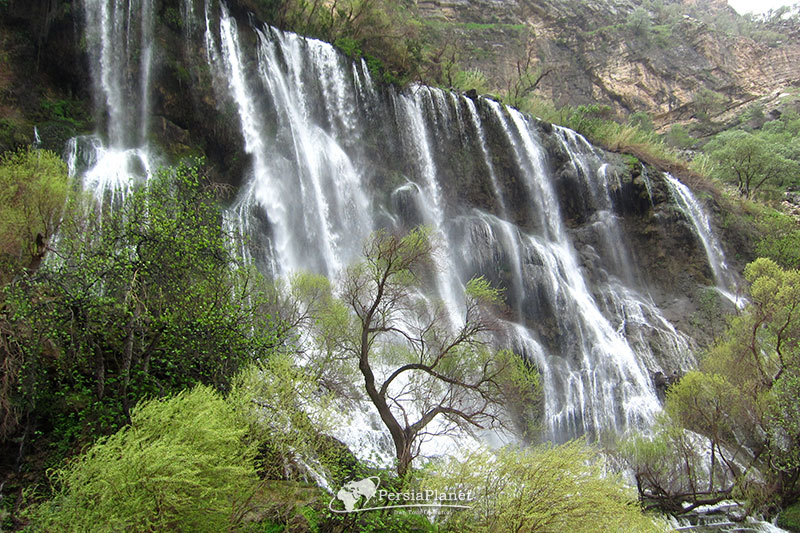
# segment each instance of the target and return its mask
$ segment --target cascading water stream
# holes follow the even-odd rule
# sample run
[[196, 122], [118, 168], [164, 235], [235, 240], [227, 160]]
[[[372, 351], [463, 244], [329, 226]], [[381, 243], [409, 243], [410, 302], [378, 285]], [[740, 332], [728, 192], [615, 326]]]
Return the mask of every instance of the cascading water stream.
[[444, 302], [452, 324], [456, 327], [461, 324], [464, 305], [455, 295], [463, 289], [452, 261], [452, 249], [449, 239], [449, 233], [445, 223], [445, 211], [440, 186], [437, 179], [437, 172], [431, 151], [431, 143], [423, 114], [426, 108], [438, 121], [438, 117], [434, 101], [442, 96], [440, 91], [421, 86], [411, 88], [412, 95], [399, 94], [394, 107], [402, 112], [397, 113], [398, 120], [403, 120], [400, 135], [406, 149], [417, 163], [417, 173], [422, 182], [421, 193], [417, 196], [419, 209], [424, 214], [424, 221], [432, 227], [437, 235], [441, 236], [441, 251], [434, 256], [437, 263], [435, 273], [440, 296]]
[[[250, 226], [245, 220], [253, 208], [262, 209], [269, 220], [272, 245], [266, 252], [277, 269], [274, 275], [282, 275], [299, 270], [312, 270], [334, 277], [342, 267], [355, 259], [363, 241], [372, 227], [371, 214], [360, 175], [347, 153], [337, 141], [353, 127], [348, 107], [355, 104], [344, 97], [354, 90], [341, 72], [348, 65], [327, 45], [266, 27], [258, 30], [257, 73], [245, 73], [236, 23], [223, 5], [219, 21], [219, 36], [215, 35], [208, 11], [206, 15], [206, 40], [209, 57], [238, 111], [246, 152], [253, 157], [252, 175], [247, 179], [234, 209], [243, 226]], [[328, 131], [315, 120], [315, 107], [320, 101], [323, 105], [324, 115], [334, 124], [333, 131]], [[274, 106], [275, 124], [270, 124], [263, 118], [270, 106]], [[278, 128], [278, 134], [269, 143], [266, 128]], [[332, 78], [327, 76], [335, 71], [341, 74]], [[340, 110], [333, 117], [330, 110]], [[314, 85], [313, 80], [325, 80]]]
[[708, 262], [712, 270], [717, 291], [737, 307], [742, 307], [745, 303], [744, 299], [737, 296], [732, 290], [735, 285], [735, 280], [726, 263], [721, 245], [714, 235], [709, 217], [699, 202], [688, 187], [668, 173], [666, 179], [672, 194], [678, 206], [693, 225], [696, 235], [700, 240], [705, 251]]
[[[563, 148], [569, 155], [570, 163], [576, 174], [590, 193], [590, 199], [594, 211], [591, 221], [591, 226], [599, 236], [606, 262], [614, 267], [611, 270], [616, 272], [627, 283], [634, 283], [637, 279], [630, 267], [632, 262], [624, 243], [617, 216], [613, 211], [612, 187], [608, 173], [608, 164], [602, 161], [601, 154], [581, 135], [569, 129], [556, 126], [554, 128], [558, 139]], [[622, 186], [616, 177], [613, 187], [617, 191]]]
[[75, 138], [68, 143], [66, 159], [70, 162], [71, 177], [80, 176], [85, 189], [92, 190], [100, 200], [108, 193], [114, 196], [124, 195], [135, 179], [147, 179], [154, 169], [154, 159], [147, 141], [149, 127], [153, 53], [153, 31], [155, 20], [153, 0], [83, 0], [86, 45], [94, 84], [95, 106], [104, 129], [93, 136]]

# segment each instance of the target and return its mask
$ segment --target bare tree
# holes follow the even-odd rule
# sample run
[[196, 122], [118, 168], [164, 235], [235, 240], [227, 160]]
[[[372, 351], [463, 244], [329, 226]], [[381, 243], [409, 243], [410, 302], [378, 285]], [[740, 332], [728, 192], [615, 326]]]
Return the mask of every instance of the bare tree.
[[517, 60], [515, 64], [515, 76], [506, 80], [506, 99], [508, 104], [515, 106], [519, 106], [526, 97], [535, 91], [543, 79], [554, 70], [551, 68], [545, 68], [536, 55], [535, 36], [532, 35], [527, 38], [525, 49], [525, 55]]
[[431, 247], [428, 231], [417, 229], [402, 237], [382, 231], [373, 235], [364, 247], [364, 260], [348, 269], [342, 284], [341, 298], [352, 315], [352, 330], [342, 337], [341, 349], [357, 362], [367, 395], [390, 434], [395, 447], [398, 473], [404, 475], [419, 452], [420, 445], [427, 436], [445, 434], [461, 429], [494, 427], [505, 422], [502, 405], [514, 395], [516, 402], [535, 400], [538, 390], [538, 373], [519, 357], [508, 351], [492, 352], [486, 334], [496, 325], [486, 307], [499, 303], [501, 293], [482, 278], [473, 279], [467, 285], [466, 308], [462, 324], [454, 326], [450, 324], [442, 307], [429, 304], [419, 291], [424, 273], [430, 269]]

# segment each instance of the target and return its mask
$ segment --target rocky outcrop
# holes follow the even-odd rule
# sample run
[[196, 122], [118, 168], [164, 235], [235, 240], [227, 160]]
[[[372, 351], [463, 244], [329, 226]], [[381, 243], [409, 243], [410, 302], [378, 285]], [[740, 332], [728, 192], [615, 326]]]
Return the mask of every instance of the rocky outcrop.
[[[797, 28], [788, 22], [774, 28], [790, 37], [783, 42], [760, 43], [746, 37], [728, 36], [700, 18], [739, 21], [724, 0], [709, 2], [666, 0], [660, 12], [644, 10], [645, 18], [638, 21], [643, 9], [641, 0], [542, 0], [418, 0], [416, 8], [423, 18], [441, 27], [437, 39], [458, 43], [461, 69], [477, 68], [487, 74], [496, 88], [503, 88], [517, 73], [517, 62], [531, 53], [533, 67], [547, 71], [536, 92], [559, 105], [605, 103], [621, 115], [644, 110], [652, 115], [657, 127], [694, 119], [701, 110], [694, 104], [703, 88], [721, 97], [713, 113], [723, 120], [737, 113], [740, 107], [757, 99], [776, 100], [784, 88], [800, 84], [800, 43]], [[90, 115], [78, 121], [42, 113], [41, 99], [81, 101], [83, 109], [91, 108], [87, 64], [80, 45], [81, 2], [66, 0], [10, 0], [0, 23], [6, 34], [0, 45], [13, 67], [0, 74], [0, 110], [7, 119], [0, 129], [0, 144], [4, 147], [32, 141], [32, 126], [45, 124], [45, 142], [52, 147], [79, 130], [91, 128]], [[202, 35], [189, 35], [174, 22], [181, 8], [178, 0], [162, 0], [156, 3], [160, 21], [156, 38], [163, 49], [173, 51], [159, 58], [156, 66], [163, 84], [159, 89], [156, 112], [162, 119], [155, 131], [174, 154], [204, 152], [220, 168], [238, 164], [242, 158], [230, 158], [236, 132], [229, 129], [210, 88], [211, 80], [203, 68]], [[252, 1], [236, 0], [228, 3], [245, 25]], [[185, 89], [190, 84], [193, 88], [188, 99]], [[669, 12], [670, 24], [661, 24]], [[42, 94], [43, 88], [54, 89], [47, 95]]]
[[10, 0], [6, 6], [0, 8], [0, 152], [20, 146], [31, 144], [34, 140], [34, 125], [37, 127], [43, 146], [61, 152], [67, 138], [91, 127], [89, 81], [87, 68], [78, 47], [79, 39], [78, 29], [73, 21], [70, 1], [30, 1]]
[[538, 94], [559, 104], [605, 103], [621, 114], [637, 111], [649, 111], [658, 126], [693, 119], [701, 110], [693, 104], [702, 88], [721, 95], [720, 106], [711, 113], [722, 117], [759, 97], [774, 97], [785, 87], [800, 84], [800, 41], [791, 38], [792, 28], [778, 28], [790, 38], [780, 41], [775, 35], [769, 44], [748, 37], [729, 35], [720, 30], [723, 23], [735, 26], [743, 21], [723, 0], [704, 2], [691, 0], [662, 2], [661, 11], [647, 10], [639, 0], [594, 0], [587, 2], [568, 0], [519, 0], [491, 1], [418, 0], [419, 10], [426, 17], [450, 26], [447, 38], [455, 39], [466, 52], [461, 57], [461, 67], [479, 69], [489, 76], [495, 86], [502, 87], [516, 75], [517, 61], [526, 56], [526, 45], [533, 50], [534, 63], [549, 72], [539, 85]]

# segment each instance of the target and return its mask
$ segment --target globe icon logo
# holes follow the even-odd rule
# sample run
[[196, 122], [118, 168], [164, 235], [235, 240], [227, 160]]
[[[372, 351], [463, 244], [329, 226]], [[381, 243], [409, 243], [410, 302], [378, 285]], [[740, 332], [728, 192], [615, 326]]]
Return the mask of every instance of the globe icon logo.
[[361, 507], [365, 506], [376, 493], [380, 484], [380, 480], [376, 475], [359, 480], [351, 481], [343, 485], [336, 494], [336, 498], [341, 501], [344, 506], [346, 512], [352, 512], [356, 511], [356, 506], [363, 497]]

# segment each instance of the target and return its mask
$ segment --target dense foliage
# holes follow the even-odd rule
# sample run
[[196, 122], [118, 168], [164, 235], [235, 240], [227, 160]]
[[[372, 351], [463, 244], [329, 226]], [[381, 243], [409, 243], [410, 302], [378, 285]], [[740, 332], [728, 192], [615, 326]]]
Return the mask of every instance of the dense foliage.
[[62, 220], [62, 213], [68, 193], [66, 165], [57, 154], [44, 150], [36, 150], [28, 148], [0, 154], [0, 270], [0, 284], [10, 283], [11, 278], [27, 268], [36, 268], [43, 257], [48, 243], [55, 234]]
[[214, 532], [230, 530], [242, 523], [256, 490], [257, 480], [254, 443], [246, 442], [247, 426], [243, 424], [232, 406], [210, 387], [200, 385], [167, 399], [149, 401], [131, 409], [131, 423], [109, 437], [101, 439], [82, 455], [53, 473], [58, 490], [53, 499], [35, 510], [32, 517], [35, 531], [200, 531]]
[[[699, 369], [686, 374], [668, 393], [666, 408], [670, 420], [651, 438], [639, 437], [628, 443], [624, 452], [635, 471], [642, 496], [664, 508], [674, 508], [687, 499], [697, 504], [717, 502], [733, 495], [745, 499], [753, 509], [768, 510], [789, 504], [800, 498], [800, 412], [797, 401], [800, 396], [800, 271], [783, 269], [770, 259], [761, 258], [749, 265], [744, 273], [751, 284], [751, 302], [741, 314], [732, 318], [727, 331], [702, 360]], [[703, 436], [703, 439], [687, 437], [676, 425]], [[709, 464], [702, 460], [698, 453], [703, 447], [707, 447]]]
[[423, 486], [446, 491], [455, 487], [473, 493], [476, 502], [471, 509], [455, 511], [444, 510], [438, 519], [447, 531], [489, 532], [493, 531], [538, 532], [589, 532], [605, 531], [628, 532], [648, 532], [663, 531], [664, 527], [642, 513], [634, 497], [619, 479], [607, 473], [595, 450], [578, 441], [564, 445], [527, 449], [504, 449], [494, 453], [483, 451], [468, 453], [465, 459], [453, 458], [442, 463], [430, 465]]
[[[348, 515], [332, 514], [325, 507], [331, 495], [287, 481], [259, 481], [259, 475], [270, 471], [271, 456], [258, 459], [257, 450], [272, 446], [277, 431], [260, 432], [256, 427], [263, 416], [250, 411], [239, 394], [224, 399], [209, 387], [198, 386], [169, 398], [142, 403], [132, 410], [131, 423], [111, 436], [103, 439], [51, 475], [57, 489], [52, 499], [28, 511], [33, 531], [152, 531], [220, 531], [224, 530], [409, 532], [512, 531], [537, 532], [578, 531], [663, 531], [663, 524], [643, 514], [619, 478], [609, 475], [595, 450], [581, 442], [523, 450], [510, 448], [493, 452], [477, 450], [458, 460], [437, 461], [404, 480], [383, 479], [382, 485], [397, 491], [458, 490], [470, 495], [469, 508], [457, 510], [440, 509], [433, 524], [422, 511], [397, 510]], [[283, 369], [263, 367], [258, 372], [268, 380], [285, 377]], [[292, 407], [278, 416], [297, 416]], [[281, 411], [283, 406], [273, 405], [265, 412]]]
[[[717, 164], [719, 178], [734, 184], [742, 196], [749, 197], [765, 185], [781, 189], [797, 186], [800, 172], [800, 144], [793, 140], [778, 138], [766, 131], [751, 133], [740, 130], [730, 130], [717, 135], [706, 147], [711, 157]], [[800, 122], [800, 119], [791, 122]]]
[[47, 260], [37, 269], [27, 269], [3, 286], [0, 322], [0, 360], [3, 370], [0, 398], [3, 470], [40, 472], [44, 465], [33, 458], [45, 450], [48, 462], [56, 462], [77, 446], [122, 427], [129, 419], [132, 407], [143, 398], [171, 394], [203, 382], [225, 391], [233, 374], [246, 362], [269, 355], [280, 342], [275, 324], [265, 309], [267, 283], [257, 273], [241, 264], [229, 251], [216, 194], [204, 181], [198, 166], [166, 170], [124, 196], [99, 204], [77, 196], [68, 202], [57, 239], [49, 244]]

